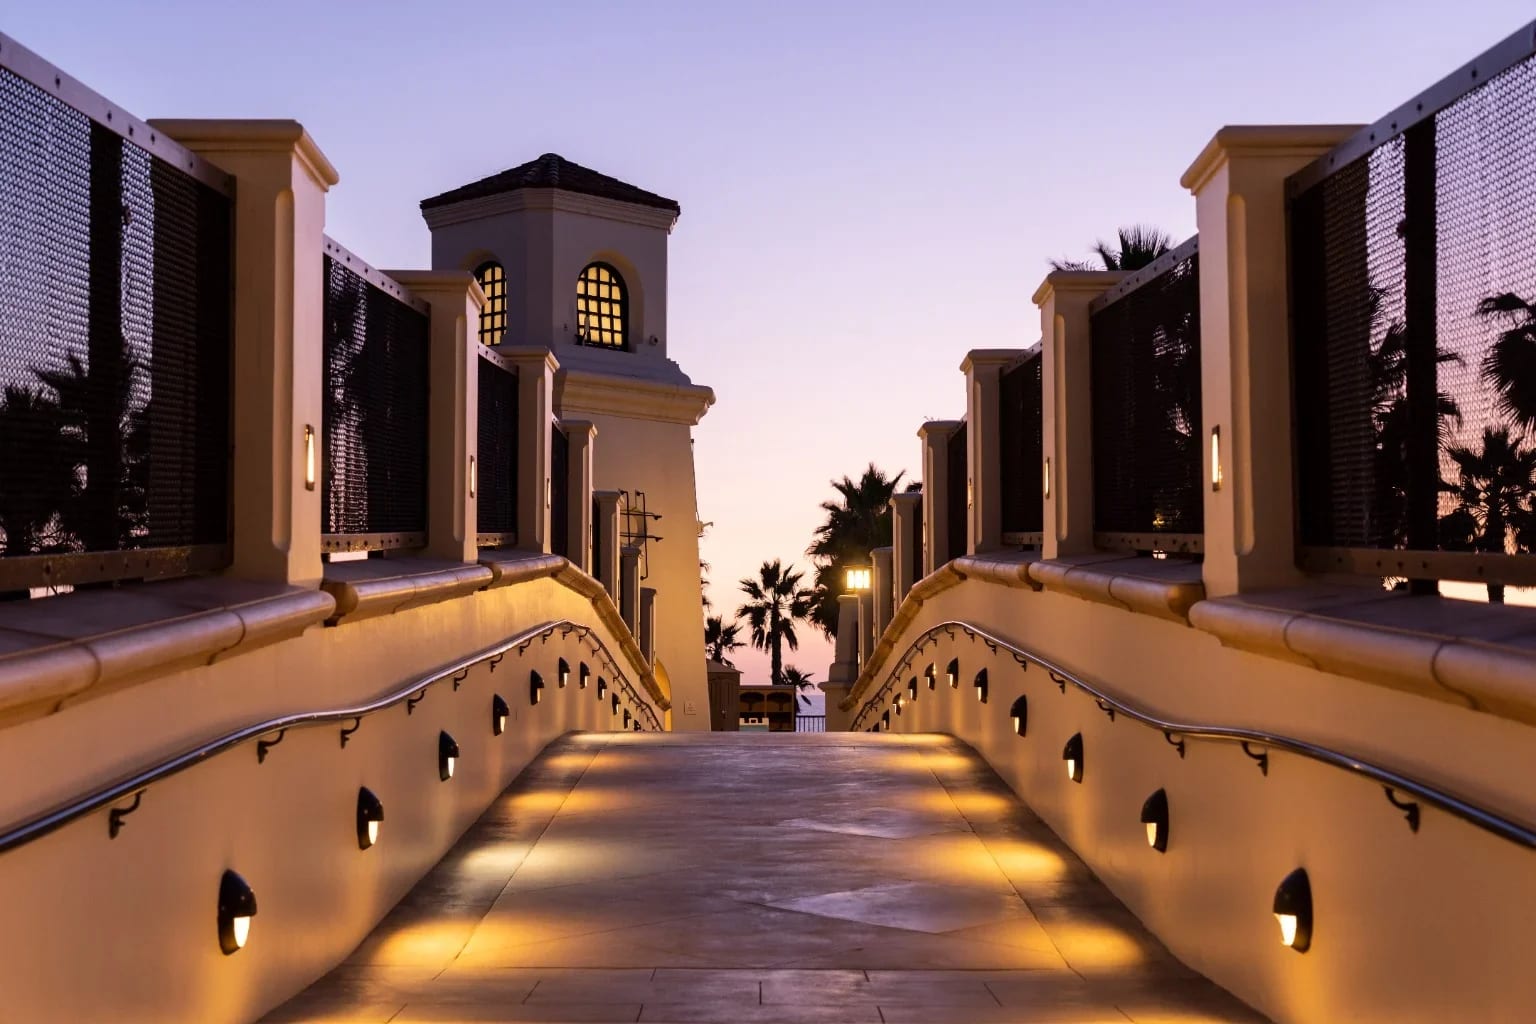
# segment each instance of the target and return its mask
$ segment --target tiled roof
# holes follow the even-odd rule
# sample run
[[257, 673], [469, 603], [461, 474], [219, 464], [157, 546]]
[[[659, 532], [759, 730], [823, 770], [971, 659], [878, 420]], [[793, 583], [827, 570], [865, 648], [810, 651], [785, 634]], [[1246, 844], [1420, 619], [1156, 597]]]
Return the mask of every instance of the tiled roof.
[[553, 153], [547, 153], [534, 160], [422, 201], [421, 209], [429, 209], [469, 199], [485, 197], [527, 188], [549, 188], [636, 204], [680, 213], [680, 205], [676, 201], [642, 189], [575, 163]]

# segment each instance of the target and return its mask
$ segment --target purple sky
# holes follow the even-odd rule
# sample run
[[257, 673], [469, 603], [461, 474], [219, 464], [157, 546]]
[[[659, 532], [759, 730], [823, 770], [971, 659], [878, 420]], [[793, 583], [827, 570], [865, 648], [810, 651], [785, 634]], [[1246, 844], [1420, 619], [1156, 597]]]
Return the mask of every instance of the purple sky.
[[[1306, 2], [855, 4], [802, 3], [364, 4], [266, 0], [259, 4], [15, 3], [0, 28], [141, 117], [292, 117], [304, 122], [343, 176], [328, 205], [328, 232], [377, 266], [425, 266], [430, 251], [417, 200], [551, 151], [679, 200], [685, 211], [672, 239], [671, 352], [696, 381], [714, 386], [719, 402], [695, 434], [701, 519], [715, 523], [705, 541], [716, 605], [735, 608], [737, 579], [771, 556], [801, 562], [831, 477], [857, 473], [871, 459], [890, 471], [915, 469], [920, 421], [964, 412], [959, 362], [970, 347], [1023, 347], [1038, 338], [1038, 313], [1028, 300], [1052, 256], [1085, 256], [1088, 244], [1125, 223], [1149, 221], [1182, 238], [1194, 232], [1194, 206], [1177, 179], [1218, 126], [1228, 123], [1371, 121], [1519, 27], [1532, 16], [1528, 0], [1483, 0], [1454, 6], [1422, 0]], [[806, 627], [793, 662], [823, 680], [831, 651]], [[766, 658], [741, 652], [749, 681], [766, 676]]]

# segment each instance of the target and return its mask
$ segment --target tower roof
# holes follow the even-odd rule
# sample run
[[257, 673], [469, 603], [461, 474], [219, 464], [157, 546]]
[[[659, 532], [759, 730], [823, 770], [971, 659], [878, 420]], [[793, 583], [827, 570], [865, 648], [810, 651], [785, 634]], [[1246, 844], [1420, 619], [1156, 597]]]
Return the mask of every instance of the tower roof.
[[424, 200], [419, 205], [425, 210], [466, 200], [500, 194], [523, 189], [550, 188], [645, 206], [680, 213], [679, 203], [570, 161], [554, 153], [546, 153], [534, 160]]

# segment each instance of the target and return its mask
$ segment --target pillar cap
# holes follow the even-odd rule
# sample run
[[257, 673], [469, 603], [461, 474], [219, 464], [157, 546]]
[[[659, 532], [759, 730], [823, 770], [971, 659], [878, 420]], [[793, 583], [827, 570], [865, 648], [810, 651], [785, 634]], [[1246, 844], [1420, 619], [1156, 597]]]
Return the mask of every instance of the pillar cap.
[[451, 298], [466, 297], [473, 301], [477, 309], [483, 309], [485, 302], [484, 293], [474, 275], [466, 271], [412, 269], [408, 270], [386, 270], [382, 272], [423, 297], [432, 292], [445, 293]]
[[339, 183], [339, 174], [300, 122], [289, 119], [150, 119], [147, 123], [180, 143], [217, 163], [217, 154], [225, 153], [290, 151], [297, 154], [315, 181], [325, 190]]
[[1045, 278], [1032, 296], [1032, 303], [1042, 307], [1056, 294], [1098, 295], [1126, 277], [1126, 271], [1080, 271], [1052, 270]]
[[558, 371], [560, 365], [552, 350], [541, 346], [512, 346], [503, 345], [495, 347], [494, 351], [506, 360], [520, 366], [533, 366], [540, 363], [552, 373]]
[[[589, 420], [583, 419], [559, 417], [560, 426], [569, 434], [584, 435], [587, 439], [595, 438], [599, 432], [596, 424]], [[594, 495], [600, 492], [593, 491]]]
[[911, 491], [904, 491], [896, 493], [892, 495], [892, 502], [903, 501], [913, 503], [920, 503], [923, 496], [922, 489]]
[[1234, 156], [1297, 158], [1320, 155], [1360, 130], [1360, 125], [1327, 124], [1319, 125], [1292, 124], [1288, 125], [1229, 125], [1218, 130], [1180, 179], [1181, 186], [1197, 194], [1215, 173]]
[[973, 367], [988, 366], [1002, 366], [1024, 358], [1028, 352], [1027, 348], [1019, 349], [975, 349], [968, 351], [959, 368], [962, 372], [969, 373]]
[[962, 425], [963, 420], [927, 420], [917, 430], [917, 436], [926, 440], [930, 435], [939, 434], [946, 436], [952, 433]]

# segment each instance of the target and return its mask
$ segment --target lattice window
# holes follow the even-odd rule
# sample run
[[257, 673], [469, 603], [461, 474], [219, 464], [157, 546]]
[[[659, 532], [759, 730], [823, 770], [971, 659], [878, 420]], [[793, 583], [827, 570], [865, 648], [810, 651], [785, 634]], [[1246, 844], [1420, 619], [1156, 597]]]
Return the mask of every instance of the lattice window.
[[594, 262], [584, 268], [577, 282], [577, 318], [579, 339], [582, 344], [619, 349], [627, 349], [628, 303], [627, 290], [623, 279], [614, 268], [604, 263]]
[[499, 345], [504, 338], [507, 318], [506, 305], [506, 283], [504, 267], [493, 261], [487, 261], [475, 269], [475, 276], [485, 296], [485, 302], [479, 319], [479, 340], [486, 345]]

